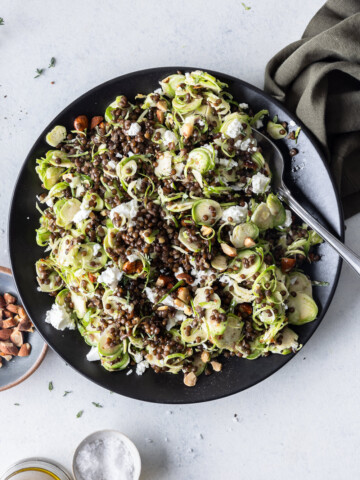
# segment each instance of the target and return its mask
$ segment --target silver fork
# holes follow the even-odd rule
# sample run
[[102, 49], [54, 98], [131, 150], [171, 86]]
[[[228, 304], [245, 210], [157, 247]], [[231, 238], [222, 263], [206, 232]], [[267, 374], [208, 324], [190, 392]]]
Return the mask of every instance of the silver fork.
[[322, 225], [306, 210], [302, 206], [292, 195], [289, 189], [285, 184], [283, 179], [284, 171], [284, 159], [282, 153], [274, 143], [267, 137], [253, 128], [252, 131], [253, 135], [264, 152], [264, 156], [269, 163], [272, 174], [272, 186], [274, 190], [283, 201], [288, 204], [291, 209], [308, 225], [326, 241], [360, 276], [360, 257], [347, 247]]

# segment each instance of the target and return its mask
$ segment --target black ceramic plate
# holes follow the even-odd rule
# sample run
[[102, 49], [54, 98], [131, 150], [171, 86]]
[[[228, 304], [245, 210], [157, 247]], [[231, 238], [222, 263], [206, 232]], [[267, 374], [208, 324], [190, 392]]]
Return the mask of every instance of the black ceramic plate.
[[[25, 341], [31, 343], [31, 354], [27, 357], [13, 357], [9, 362], [3, 359], [2, 366], [0, 370], [0, 391], [6, 390], [19, 384], [31, 375], [40, 365], [47, 351], [47, 346], [37, 331], [30, 333], [24, 333], [25, 337]], [[13, 276], [12, 277], [10, 269], [4, 267], [0, 267], [0, 294], [9, 293], [17, 297], [18, 297]]]
[[[44, 255], [44, 250], [35, 244], [35, 230], [38, 226], [39, 215], [35, 207], [36, 195], [41, 192], [40, 183], [34, 169], [36, 158], [43, 156], [49, 148], [45, 142], [45, 134], [56, 125], [65, 125], [69, 130], [73, 128], [73, 119], [81, 113], [88, 116], [101, 115], [117, 95], [124, 94], [131, 100], [138, 93], [148, 93], [158, 87], [158, 81], [177, 70], [188, 71], [196, 69], [191, 67], [163, 67], [136, 72], [113, 79], [87, 92], [63, 110], [49, 125], [33, 146], [20, 172], [14, 192], [9, 221], [9, 243], [12, 266], [16, 283], [24, 305], [37, 328], [48, 344], [69, 364], [92, 381], [112, 391], [141, 400], [163, 403], [186, 403], [206, 401], [226, 396], [243, 390], [267, 378], [290, 360], [292, 356], [273, 355], [253, 361], [233, 358], [225, 362], [222, 373], [209, 376], [201, 376], [195, 388], [184, 387], [182, 375], [156, 374], [150, 370], [140, 377], [134, 374], [127, 376], [125, 372], [109, 373], [98, 364], [88, 362], [85, 356], [89, 349], [78, 333], [69, 331], [59, 332], [44, 322], [45, 313], [51, 306], [53, 299], [37, 290], [34, 267], [36, 260]], [[337, 235], [343, 237], [343, 219], [338, 197], [324, 159], [309, 132], [303, 128], [298, 141], [299, 154], [291, 161], [287, 150], [294, 146], [294, 142], [285, 139], [278, 143], [287, 160], [288, 182], [299, 200], [310, 199]], [[325, 244], [320, 247], [322, 260], [308, 268], [312, 279], [331, 283], [328, 287], [315, 288], [315, 298], [319, 306], [319, 319], [298, 329], [301, 343], [305, 344], [319, 325], [332, 299], [339, 277], [341, 261], [336, 253]], [[237, 101], [249, 103], [253, 110], [268, 109], [271, 117], [277, 113], [282, 121], [300, 123], [280, 104], [260, 90], [234, 77], [209, 71], [214, 75], [229, 84], [229, 89]]]

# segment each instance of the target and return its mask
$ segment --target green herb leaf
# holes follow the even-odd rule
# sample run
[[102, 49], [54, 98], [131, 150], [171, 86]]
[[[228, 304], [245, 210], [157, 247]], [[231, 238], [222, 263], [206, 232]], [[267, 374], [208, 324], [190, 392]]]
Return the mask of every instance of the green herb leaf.
[[14, 403], [15, 406], [20, 406], [20, 404], [18, 403]]
[[272, 121], [274, 122], [272, 123], [277, 123], [278, 121], [278, 115], [276, 115], [274, 116]]
[[69, 394], [73, 392], [71, 391], [65, 391], [63, 395], [63, 397], [67, 396]]
[[53, 57], [52, 57], [49, 64], [48, 68], [52, 68], [55, 67], [56, 61], [57, 60]]
[[96, 402], [92, 402], [93, 405], [98, 408], [103, 408], [103, 405], [100, 404]]
[[251, 7], [246, 5], [244, 2], [241, 2], [241, 3], [245, 10], [251, 10]]
[[301, 129], [301, 126], [300, 128], [299, 126], [295, 132], [295, 140], [297, 144], [298, 137], [300, 133]]
[[51, 392], [54, 388], [53, 383], [51, 380], [48, 385], [49, 392], [50, 390]]
[[78, 412], [76, 416], [78, 418], [80, 418], [83, 414], [84, 410], [82, 410]]
[[1, 16], [0, 19], [0, 25], [4, 25], [4, 20]]
[[43, 73], [44, 69], [36, 69], [36, 71], [37, 75], [33, 78], [37, 78]]

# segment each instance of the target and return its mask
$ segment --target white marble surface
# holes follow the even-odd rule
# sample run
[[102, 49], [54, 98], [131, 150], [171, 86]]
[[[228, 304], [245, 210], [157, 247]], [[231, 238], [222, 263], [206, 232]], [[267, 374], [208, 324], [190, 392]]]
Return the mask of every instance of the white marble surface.
[[[315, 335], [298, 356], [278, 373], [256, 387], [227, 399], [193, 406], [166, 406], [147, 404], [114, 395], [88, 382], [50, 352], [39, 370], [23, 384], [0, 395], [0, 469], [22, 457], [40, 455], [55, 459], [70, 469], [73, 450], [84, 436], [98, 429], [115, 428], [130, 436], [139, 448], [143, 461], [142, 480], [175, 480], [242, 478], [283, 480], [358, 478], [360, 463], [357, 452], [360, 439], [358, 400], [360, 387], [359, 362], [359, 278], [345, 266], [332, 306]], [[238, 0], [200, 0], [179, 2], [164, 0], [95, 1], [1, 0], [0, 15], [6, 22], [0, 29], [0, 196], [2, 207], [0, 215], [0, 264], [9, 265], [6, 242], [7, 211], [14, 182], [19, 168], [34, 140], [56, 113], [80, 94], [99, 83], [126, 72], [153, 66], [177, 64], [197, 65], [238, 76], [261, 87], [265, 63], [279, 49], [300, 36], [310, 18], [321, 5], [323, 0], [246, 0], [251, 9], [246, 11]], [[360, 215], [347, 222], [347, 244], [359, 251]], [[33, 79], [36, 68], [46, 67], [52, 55], [58, 60], [56, 66], [37, 79]], [[101, 403], [104, 408], [94, 408], [92, 401]], [[52, 393], [47, 389], [50, 379], [54, 385]], [[84, 410], [83, 417], [75, 418], [78, 410]], [[64, 398], [64, 390], [72, 390], [71, 394]]]

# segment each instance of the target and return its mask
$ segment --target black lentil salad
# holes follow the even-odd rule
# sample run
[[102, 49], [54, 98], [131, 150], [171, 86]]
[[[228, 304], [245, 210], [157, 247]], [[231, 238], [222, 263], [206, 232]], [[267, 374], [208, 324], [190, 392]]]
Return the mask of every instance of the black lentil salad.
[[311, 248], [322, 239], [285, 208], [270, 188], [271, 172], [259, 146], [252, 135], [252, 128], [261, 129], [277, 140], [288, 135], [286, 124], [270, 121], [266, 109], [254, 114], [246, 103], [237, 103], [226, 89], [226, 85], [204, 71], [184, 73], [178, 72], [162, 80], [158, 89], [148, 95], [139, 94], [132, 103], [122, 94], [106, 109], [105, 115], [91, 118], [81, 115], [75, 119], [74, 130], [68, 133], [64, 126], [56, 126], [47, 136], [47, 141], [54, 149], [38, 160], [36, 170], [46, 191], [39, 196], [41, 217], [36, 241], [49, 255], [36, 263], [39, 290], [55, 297], [55, 302], [45, 319], [57, 329], [77, 329], [91, 348], [87, 359], [100, 361], [104, 368], [113, 372], [136, 366], [136, 373], [141, 374], [150, 366], [155, 372], [184, 373], [184, 383], [189, 386], [195, 385], [198, 374], [221, 370], [219, 355], [244, 357], [251, 360], [272, 354], [288, 354], [299, 349], [298, 336], [290, 327], [313, 321], [319, 312], [312, 296], [312, 282], [301, 270], [303, 262], [319, 260]]

